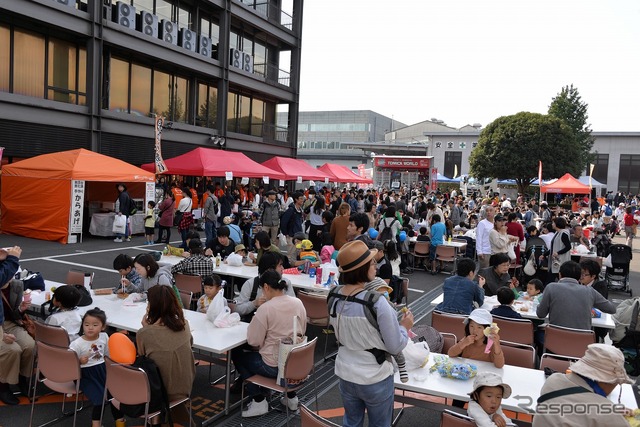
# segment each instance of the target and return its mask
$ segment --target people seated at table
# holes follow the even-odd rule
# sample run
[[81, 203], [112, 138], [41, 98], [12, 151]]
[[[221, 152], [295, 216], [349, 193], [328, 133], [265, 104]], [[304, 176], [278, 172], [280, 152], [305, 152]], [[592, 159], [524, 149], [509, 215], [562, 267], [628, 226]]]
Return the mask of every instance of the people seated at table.
[[186, 240], [187, 248], [182, 252], [181, 256], [185, 258], [188, 258], [191, 254], [188, 249], [190, 240], [194, 239], [198, 240], [202, 240], [201, 239], [199, 232], [195, 230], [192, 230], [187, 233]]
[[29, 303], [23, 301], [23, 281], [13, 279], [5, 283], [1, 288], [2, 308], [4, 315], [4, 323], [0, 320], [1, 330], [0, 341], [0, 400], [9, 405], [17, 405], [19, 401], [10, 390], [9, 384], [18, 384], [19, 390], [23, 395], [29, 397], [29, 383], [32, 376], [32, 363], [35, 345], [34, 339], [30, 336], [22, 325], [23, 316], [29, 307]]
[[571, 230], [570, 241], [572, 245], [582, 245], [586, 247], [586, 248], [590, 248], [590, 244], [589, 240], [584, 234], [582, 225], [577, 224], [573, 226], [572, 225]]
[[255, 264], [259, 263], [261, 258], [265, 252], [272, 252], [281, 253], [279, 247], [275, 244], [273, 244], [268, 233], [265, 231], [259, 231], [255, 236], [255, 246], [257, 250], [257, 254], [250, 254], [249, 257]]
[[512, 279], [508, 272], [511, 264], [509, 256], [505, 253], [493, 254], [489, 259], [490, 267], [482, 268], [477, 273], [475, 281], [478, 281], [480, 277], [485, 278], [485, 283], [484, 288], [485, 292], [485, 296], [491, 296], [496, 295], [498, 289], [503, 286], [512, 287], [517, 285], [517, 279]]
[[[276, 270], [281, 275], [283, 271], [283, 265], [284, 255], [278, 252], [265, 252], [258, 265], [258, 276], [247, 280], [242, 286], [240, 292], [235, 301], [236, 303], [235, 311], [239, 314], [244, 321], [250, 321], [254, 313], [266, 300], [262, 293], [262, 289], [260, 286], [260, 276], [265, 272], [270, 269]], [[295, 296], [292, 285], [287, 288], [287, 294], [291, 296]]]
[[484, 279], [480, 278], [478, 282], [474, 282], [476, 263], [471, 259], [467, 258], [463, 258], [458, 261], [456, 275], [448, 278], [444, 281], [443, 288], [443, 301], [436, 306], [436, 310], [451, 313], [469, 315], [474, 308], [474, 303], [481, 307], [484, 303], [484, 299], [485, 293], [483, 289], [484, 283]]
[[81, 298], [80, 292], [73, 286], [66, 285], [57, 287], [53, 293], [52, 298], [52, 314], [46, 318], [45, 323], [51, 325], [64, 327], [69, 336], [71, 342], [78, 338], [81, 327], [81, 317], [78, 310], [77, 305]]
[[[500, 343], [500, 336], [493, 330], [487, 338], [484, 332], [485, 328], [490, 327], [493, 321], [491, 313], [484, 309], [475, 309], [470, 314], [468, 318], [464, 320], [465, 326], [465, 337], [459, 341], [449, 349], [448, 354], [451, 357], [460, 357], [489, 362], [493, 363], [497, 368], [502, 368], [505, 363], [504, 355]], [[488, 353], [484, 353], [488, 342], [488, 338], [492, 339], [493, 343]]]
[[524, 300], [535, 301], [539, 303], [542, 297], [542, 294], [544, 290], [544, 284], [538, 279], [530, 279], [526, 285], [526, 292], [523, 298]]
[[330, 323], [333, 327], [340, 343], [335, 363], [335, 373], [340, 379], [340, 391], [345, 411], [343, 421], [344, 425], [353, 426], [362, 425], [366, 408], [368, 416], [368, 425], [374, 427], [387, 427], [391, 425], [394, 401], [394, 369], [392, 363], [384, 356], [388, 354], [399, 354], [408, 342], [408, 331], [413, 325], [413, 316], [410, 311], [404, 313], [399, 322], [397, 313], [384, 298], [379, 298], [374, 305], [379, 328], [374, 327], [364, 314], [367, 308], [363, 303], [365, 284], [373, 280], [376, 274], [375, 249], [369, 249], [361, 240], [345, 243], [338, 255], [342, 282], [346, 285], [334, 288], [335, 296], [329, 302]]
[[490, 372], [480, 372], [475, 377], [469, 403], [467, 411], [468, 415], [473, 419], [477, 427], [504, 427], [507, 425], [512, 425], [511, 421], [504, 413], [501, 407], [501, 402], [503, 398], [509, 398], [512, 392], [511, 387], [502, 381], [502, 377], [496, 373]]
[[420, 227], [418, 236], [416, 237], [416, 241], [421, 241], [430, 242], [430, 240], [431, 240], [428, 234], [428, 228], [425, 226], [421, 226], [423, 227]]
[[[306, 311], [301, 301], [293, 296], [287, 295], [287, 291], [290, 287], [276, 270], [271, 269], [263, 273], [259, 279], [260, 287], [265, 300], [257, 310], [247, 329], [247, 344], [259, 351], [248, 351], [244, 348], [237, 348], [231, 351], [232, 360], [242, 379], [246, 379], [254, 375], [259, 374], [267, 377], [276, 378], [278, 373], [278, 350], [281, 340], [293, 336], [293, 321], [297, 322], [297, 339], [305, 335], [306, 327]], [[246, 410], [242, 411], [242, 417], [253, 417], [266, 414], [269, 410], [269, 405], [259, 386], [249, 382], [247, 390], [252, 399]], [[290, 392], [281, 398], [281, 403], [293, 411], [298, 410], [298, 398], [294, 392]]]
[[[212, 274], [203, 277], [203, 288], [204, 292], [202, 296], [198, 299], [197, 304], [197, 311], [202, 313], [206, 313], [209, 306], [215, 297], [222, 289], [222, 280], [220, 276], [216, 274]], [[228, 300], [224, 299], [224, 305], [227, 306], [227, 301]]]
[[230, 233], [229, 238], [238, 244], [239, 243], [243, 243], [243, 235], [242, 231], [238, 225], [234, 223], [234, 219], [230, 216], [228, 216], [223, 218], [223, 224], [229, 228]]
[[[594, 259], [584, 259], [580, 262], [581, 274], [580, 283], [588, 287], [592, 287], [606, 299], [608, 299], [608, 288], [605, 280], [600, 280], [599, 277], [601, 269], [600, 264]], [[594, 328], [596, 335], [601, 342], [603, 342], [609, 330], [607, 329], [597, 327], [599, 328]]]
[[[142, 327], [136, 334], [137, 353], [148, 357], [153, 360], [158, 367], [164, 385], [167, 391], [169, 401], [182, 399], [190, 396], [195, 376], [195, 366], [192, 348], [193, 342], [191, 332], [178, 299], [170, 286], [154, 286], [148, 290], [148, 299], [147, 312], [142, 319]], [[180, 422], [184, 425], [190, 425], [188, 411], [183, 404], [172, 409], [173, 422]], [[151, 424], [159, 424], [161, 420], [155, 419]]]
[[114, 288], [114, 293], [133, 293], [140, 292], [141, 284], [141, 278], [134, 267], [134, 259], [126, 254], [118, 254], [113, 262], [113, 268], [122, 276], [118, 286]]
[[545, 288], [542, 299], [536, 310], [536, 314], [540, 319], [549, 316], [549, 323], [560, 326], [586, 330], [591, 328], [591, 309], [596, 308], [606, 313], [615, 313], [615, 306], [594, 289], [579, 283], [581, 276], [581, 268], [579, 264], [573, 261], [567, 261], [559, 267], [559, 281], [548, 284]]
[[498, 289], [497, 294], [498, 302], [501, 304], [490, 311], [490, 314], [508, 318], [522, 319], [522, 315], [513, 309], [513, 304], [515, 300], [515, 295], [512, 289], [505, 286]]
[[147, 292], [152, 287], [159, 285], [172, 287], [173, 281], [173, 277], [171, 273], [171, 265], [167, 263], [159, 263], [148, 253], [140, 253], [134, 260], [134, 267], [141, 279], [141, 286], [138, 292]]
[[300, 243], [296, 244], [296, 261], [294, 262], [294, 266], [298, 267], [302, 270], [303, 266], [308, 262], [310, 263], [312, 267], [316, 267], [320, 266], [320, 257], [314, 249], [313, 243], [307, 239], [303, 239]]
[[[555, 373], [548, 377], [541, 390], [533, 422], [533, 427], [579, 426], [603, 426], [618, 427], [629, 426], [622, 409], [621, 405], [607, 398], [619, 384], [632, 384], [633, 380], [626, 374], [624, 354], [618, 349], [608, 344], [590, 344], [587, 348], [584, 356], [572, 364], [569, 373]], [[560, 414], [551, 408], [598, 408], [598, 410], [568, 410]]]
[[321, 264], [330, 263], [332, 258], [335, 258], [337, 255], [337, 251], [333, 245], [333, 241], [330, 233], [325, 231], [322, 235], [322, 247], [320, 253]]
[[210, 258], [204, 255], [203, 245], [201, 240], [198, 238], [191, 238], [188, 243], [188, 248], [190, 255], [188, 258], [183, 259], [179, 262], [171, 267], [171, 274], [174, 275], [179, 273], [183, 274], [199, 276], [203, 277], [211, 275], [213, 272], [213, 264]]
[[230, 254], [234, 253], [236, 242], [230, 238], [230, 229], [226, 226], [222, 225], [217, 231], [217, 237], [213, 241], [213, 245], [205, 250], [205, 255], [210, 257], [220, 255], [220, 257], [224, 259]]

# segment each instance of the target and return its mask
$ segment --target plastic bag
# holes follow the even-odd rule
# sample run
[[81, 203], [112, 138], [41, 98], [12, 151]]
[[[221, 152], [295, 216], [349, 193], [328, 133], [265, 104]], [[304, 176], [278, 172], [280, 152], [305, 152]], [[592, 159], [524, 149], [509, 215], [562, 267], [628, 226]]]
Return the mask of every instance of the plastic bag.
[[524, 268], [524, 273], [528, 276], [533, 276], [535, 275], [537, 270], [537, 266], [535, 257], [535, 253], [532, 252]]
[[209, 320], [215, 324], [215, 322], [219, 314], [224, 312], [226, 307], [223, 292], [218, 292], [209, 306], [207, 310], [206, 316], [208, 320]]
[[277, 237], [278, 237], [279, 245], [281, 247], [287, 247], [287, 241], [286, 236], [282, 233], [280, 232]]
[[[229, 307], [224, 307], [223, 311], [219, 313], [213, 322], [215, 327], [221, 328], [225, 328], [232, 327], [240, 323], [240, 315], [237, 313], [231, 313]], [[217, 294], [219, 295], [222, 293], [220, 292]]]
[[451, 378], [454, 379], [467, 380], [476, 376], [477, 372], [477, 366], [469, 363], [452, 363], [448, 356], [440, 355], [435, 355], [434, 358], [435, 363], [430, 369], [431, 372], [436, 371], [443, 377]]
[[403, 354], [405, 358], [406, 368], [407, 370], [411, 370], [424, 367], [428, 363], [430, 351], [428, 346], [426, 342], [419, 342], [415, 343], [409, 339], [406, 346], [403, 351]]
[[233, 253], [228, 256], [226, 261], [229, 266], [242, 266], [243, 264], [243, 257], [237, 253]]
[[508, 245], [508, 249], [507, 253], [511, 261], [515, 261], [516, 259], [515, 249], [514, 246], [516, 244], [511, 243]]
[[116, 215], [114, 218], [113, 224], [112, 231], [114, 234], [125, 234], [126, 230], [126, 224], [127, 220], [126, 216], [122, 215]]

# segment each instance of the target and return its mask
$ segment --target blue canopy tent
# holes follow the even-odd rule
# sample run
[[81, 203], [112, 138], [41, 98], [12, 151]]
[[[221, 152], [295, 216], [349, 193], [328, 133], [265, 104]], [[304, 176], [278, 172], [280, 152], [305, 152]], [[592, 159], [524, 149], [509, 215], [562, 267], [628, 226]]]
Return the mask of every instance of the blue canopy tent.
[[460, 178], [449, 178], [439, 173], [437, 173], [437, 182], [440, 183], [458, 183], [460, 182]]

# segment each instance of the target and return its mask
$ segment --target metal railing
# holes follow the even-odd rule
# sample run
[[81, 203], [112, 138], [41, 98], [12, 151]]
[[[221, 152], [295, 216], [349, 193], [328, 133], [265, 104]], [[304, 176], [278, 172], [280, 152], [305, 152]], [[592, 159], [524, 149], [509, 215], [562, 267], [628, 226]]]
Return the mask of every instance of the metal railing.
[[291, 81], [290, 73], [284, 70], [280, 69], [275, 65], [266, 63], [259, 64], [254, 64], [254, 74], [260, 75], [264, 77], [267, 83], [274, 84], [279, 84], [285, 86], [290, 87]]
[[282, 26], [292, 31], [293, 21], [292, 16], [267, 1], [245, 0], [240, 1], [247, 6], [254, 9], [258, 13], [266, 17], [271, 22]]

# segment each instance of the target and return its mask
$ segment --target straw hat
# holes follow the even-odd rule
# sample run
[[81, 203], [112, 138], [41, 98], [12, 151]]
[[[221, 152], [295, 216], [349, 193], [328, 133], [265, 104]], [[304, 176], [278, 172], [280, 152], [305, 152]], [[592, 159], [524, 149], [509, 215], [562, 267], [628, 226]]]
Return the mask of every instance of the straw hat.
[[633, 382], [626, 373], [624, 366], [624, 355], [619, 349], [607, 344], [590, 344], [587, 349], [584, 356], [576, 362], [570, 366], [572, 372], [593, 380], [610, 384], [632, 384]]
[[373, 249], [369, 250], [366, 244], [359, 240], [354, 240], [343, 245], [339, 251], [337, 260], [340, 266], [339, 270], [341, 273], [353, 271], [368, 263], [374, 258], [378, 251], [379, 250]]

